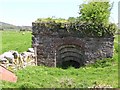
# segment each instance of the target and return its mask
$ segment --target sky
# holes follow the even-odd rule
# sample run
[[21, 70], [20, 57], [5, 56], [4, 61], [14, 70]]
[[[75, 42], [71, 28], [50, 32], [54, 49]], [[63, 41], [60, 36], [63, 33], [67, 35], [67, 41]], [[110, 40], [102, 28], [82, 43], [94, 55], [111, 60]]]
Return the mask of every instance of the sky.
[[[78, 11], [79, 13], [79, 5], [83, 3], [85, 1], [83, 0], [0, 0], [0, 21], [8, 23], [19, 26], [31, 26], [34, 21], [38, 19], [36, 18], [45, 18], [55, 16], [53, 17], [60, 18], [65, 18], [67, 19], [69, 17], [75, 17], [79, 16]], [[114, 5], [112, 10], [111, 12], [110, 21], [114, 23], [118, 23], [118, 0], [114, 0], [110, 0], [111, 4], [114, 1]]]

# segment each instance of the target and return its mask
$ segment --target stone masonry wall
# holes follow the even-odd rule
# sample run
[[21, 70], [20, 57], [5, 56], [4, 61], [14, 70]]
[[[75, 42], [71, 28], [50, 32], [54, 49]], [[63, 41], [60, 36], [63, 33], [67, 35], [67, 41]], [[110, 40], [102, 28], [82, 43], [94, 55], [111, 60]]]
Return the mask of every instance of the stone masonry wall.
[[33, 23], [32, 26], [32, 35], [33, 33], [32, 41], [32, 45], [37, 48], [37, 61], [38, 65], [53, 66], [53, 67], [60, 66], [66, 61], [74, 61], [78, 63], [79, 63], [80, 66], [90, 63], [94, 62], [95, 60], [104, 58], [108, 58], [113, 56], [113, 45], [114, 37], [100, 37], [102, 38], [94, 37], [81, 37], [78, 35], [78, 31], [74, 31], [68, 32], [63, 28], [59, 28], [55, 31], [50, 30], [44, 26], [41, 26], [40, 23]]

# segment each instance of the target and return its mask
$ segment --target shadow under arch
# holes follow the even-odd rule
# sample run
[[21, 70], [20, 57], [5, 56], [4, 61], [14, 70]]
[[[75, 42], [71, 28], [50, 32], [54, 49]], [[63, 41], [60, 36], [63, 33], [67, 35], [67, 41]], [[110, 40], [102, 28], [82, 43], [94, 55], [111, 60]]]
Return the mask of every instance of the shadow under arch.
[[61, 68], [66, 69], [69, 67], [79, 68], [84, 65], [84, 49], [77, 45], [73, 44], [62, 44], [64, 45], [60, 45], [57, 49], [56, 56], [56, 66]]
[[70, 61], [63, 61], [61, 65], [61, 68], [66, 69], [70, 67], [73, 67], [77, 69], [77, 68], [81, 68], [79, 67], [81, 66], [79, 62], [72, 60], [68, 60]]

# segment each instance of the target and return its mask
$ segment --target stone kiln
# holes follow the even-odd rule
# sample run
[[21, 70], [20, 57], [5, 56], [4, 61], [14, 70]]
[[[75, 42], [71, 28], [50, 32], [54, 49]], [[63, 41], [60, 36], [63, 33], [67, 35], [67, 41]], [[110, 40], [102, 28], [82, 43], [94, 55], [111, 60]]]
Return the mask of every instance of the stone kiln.
[[104, 58], [108, 58], [113, 56], [113, 44], [114, 38], [113, 36], [107, 37], [89, 37], [81, 36], [79, 33], [79, 31], [67, 31], [66, 28], [62, 28], [58, 26], [55, 26], [57, 27], [52, 29], [48, 27], [47, 28], [48, 23], [32, 23], [32, 33], [33, 35], [32, 40], [32, 44], [35, 49], [36, 47], [37, 59], [37, 64], [40, 65], [51, 66], [56, 67], [62, 67], [66, 68], [66, 67], [70, 66], [70, 65], [75, 67], [78, 68], [83, 65], [94, 62], [95, 60]]

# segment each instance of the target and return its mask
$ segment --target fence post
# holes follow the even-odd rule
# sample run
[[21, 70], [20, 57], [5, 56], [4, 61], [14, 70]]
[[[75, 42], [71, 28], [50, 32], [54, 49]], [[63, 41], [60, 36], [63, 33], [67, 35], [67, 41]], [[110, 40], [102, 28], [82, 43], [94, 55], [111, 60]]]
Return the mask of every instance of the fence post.
[[35, 59], [35, 63], [37, 67], [37, 45], [35, 45], [34, 47]]

